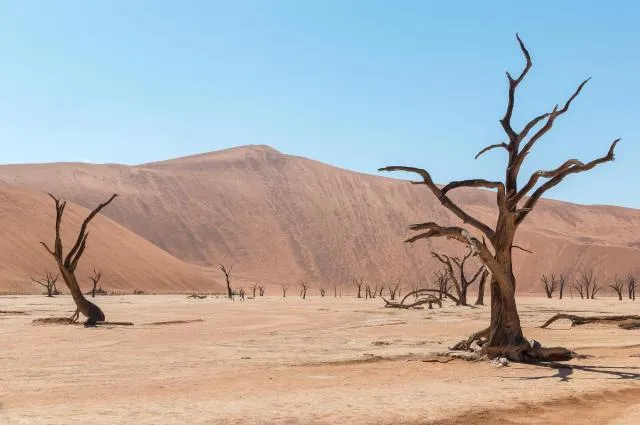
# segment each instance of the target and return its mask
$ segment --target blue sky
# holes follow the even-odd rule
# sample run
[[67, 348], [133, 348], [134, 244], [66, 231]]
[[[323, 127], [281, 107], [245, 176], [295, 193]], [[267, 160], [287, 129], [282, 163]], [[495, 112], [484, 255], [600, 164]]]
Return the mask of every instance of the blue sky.
[[565, 100], [583, 78], [593, 77], [570, 111], [558, 121], [552, 132], [537, 145], [522, 173], [541, 168], [553, 168], [568, 158], [587, 160], [603, 155], [614, 138], [622, 137], [615, 162], [573, 177], [547, 194], [551, 197], [580, 203], [611, 204], [640, 208], [637, 162], [640, 157], [640, 83], [640, 32], [637, 28], [640, 7], [629, 1], [573, 2], [456, 2], [349, 0], [285, 1], [117, 1], [0, 1], [0, 163], [83, 161], [135, 164], [247, 144], [267, 144], [286, 153], [304, 156], [346, 168], [371, 173], [383, 165], [404, 164], [428, 168], [437, 182], [474, 177], [501, 178], [506, 154], [496, 150], [475, 161], [473, 157], [480, 148], [504, 139], [498, 120], [505, 112], [507, 85], [504, 71], [520, 72], [523, 62], [514, 34], [519, 32], [532, 53], [534, 67], [520, 89], [514, 120], [517, 125]]

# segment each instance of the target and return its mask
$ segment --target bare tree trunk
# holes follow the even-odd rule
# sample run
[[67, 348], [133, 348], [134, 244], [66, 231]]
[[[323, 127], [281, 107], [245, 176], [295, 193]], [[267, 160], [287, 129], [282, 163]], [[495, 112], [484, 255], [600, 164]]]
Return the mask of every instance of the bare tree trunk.
[[489, 274], [488, 270], [485, 269], [483, 273], [479, 282], [478, 296], [475, 305], [484, 305], [484, 299], [485, 285], [487, 278]]

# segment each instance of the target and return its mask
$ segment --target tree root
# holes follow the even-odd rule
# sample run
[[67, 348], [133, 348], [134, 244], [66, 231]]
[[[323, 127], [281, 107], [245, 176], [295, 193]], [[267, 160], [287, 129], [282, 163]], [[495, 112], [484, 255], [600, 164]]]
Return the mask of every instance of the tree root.
[[620, 327], [624, 329], [632, 329], [640, 327], [640, 315], [629, 315], [599, 316], [588, 316], [586, 317], [568, 314], [558, 313], [545, 322], [540, 328], [546, 328], [557, 320], [566, 319], [571, 321], [571, 327], [592, 323], [593, 323], [625, 322], [618, 325]]
[[573, 352], [563, 347], [542, 347], [539, 342], [534, 340], [524, 341], [520, 344], [515, 345], [495, 346], [488, 346], [488, 340], [491, 329], [487, 328], [473, 334], [468, 338], [459, 342], [450, 348], [449, 355], [453, 357], [474, 361], [485, 359], [492, 359], [500, 357], [504, 357], [511, 361], [520, 362], [531, 363], [555, 361], [566, 361], [571, 359], [577, 355]]

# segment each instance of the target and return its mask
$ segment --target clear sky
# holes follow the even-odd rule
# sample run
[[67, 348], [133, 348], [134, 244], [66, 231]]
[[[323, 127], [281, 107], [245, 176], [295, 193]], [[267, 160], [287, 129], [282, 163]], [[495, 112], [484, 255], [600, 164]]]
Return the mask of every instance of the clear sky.
[[137, 0], [54, 1], [0, 0], [0, 163], [79, 161], [136, 164], [246, 144], [268, 144], [283, 152], [312, 158], [352, 170], [374, 173], [378, 167], [396, 163], [428, 168], [437, 182], [474, 177], [501, 178], [506, 154], [496, 150], [475, 161], [474, 154], [485, 145], [505, 140], [498, 121], [505, 111], [507, 87], [504, 71], [520, 72], [523, 62], [514, 34], [519, 31], [532, 54], [534, 66], [521, 88], [514, 119], [517, 125], [565, 100], [584, 77], [593, 77], [570, 111], [557, 121], [553, 131], [536, 146], [524, 171], [554, 167], [569, 158], [588, 160], [605, 154], [613, 138], [622, 137], [615, 162], [572, 177], [549, 193], [550, 197], [581, 203], [612, 204], [640, 208], [640, 189], [637, 166], [640, 155], [640, 7], [633, 1], [527, 2], [469, 1], [465, 2], [346, 0], [183, 1]]

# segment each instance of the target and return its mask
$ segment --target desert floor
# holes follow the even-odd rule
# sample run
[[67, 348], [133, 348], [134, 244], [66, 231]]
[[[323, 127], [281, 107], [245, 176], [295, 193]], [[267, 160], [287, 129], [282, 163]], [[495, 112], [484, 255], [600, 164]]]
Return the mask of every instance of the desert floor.
[[73, 303], [69, 296], [0, 296], [0, 424], [454, 424], [520, 423], [524, 424], [637, 424], [640, 413], [640, 330], [623, 330], [614, 325], [569, 327], [569, 322], [558, 322], [547, 330], [538, 326], [557, 311], [591, 315], [633, 313], [640, 309], [640, 301], [520, 298], [520, 314], [526, 334], [549, 346], [564, 345], [586, 356], [565, 364], [540, 366], [516, 364], [498, 368], [486, 361], [472, 363], [459, 360], [439, 363], [433, 355], [488, 324], [489, 308], [462, 308], [449, 305], [441, 309], [408, 311], [384, 309], [381, 299], [366, 300], [314, 296], [309, 299], [267, 297], [234, 302], [210, 297], [202, 300], [186, 299], [184, 295], [156, 296], [105, 296], [96, 299], [110, 321], [132, 321], [136, 325], [90, 328], [74, 325], [33, 325], [34, 318], [71, 315]]

